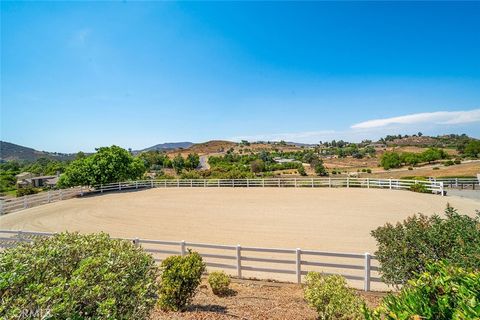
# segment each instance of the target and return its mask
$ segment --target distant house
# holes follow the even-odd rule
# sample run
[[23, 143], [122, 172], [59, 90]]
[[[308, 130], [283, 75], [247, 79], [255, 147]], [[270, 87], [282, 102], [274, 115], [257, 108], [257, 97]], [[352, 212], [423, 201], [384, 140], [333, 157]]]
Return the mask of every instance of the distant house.
[[39, 176], [35, 176], [34, 174], [28, 172], [24, 172], [17, 175], [16, 176], [17, 180], [17, 184], [16, 182], [18, 188], [31, 187], [55, 187], [58, 181], [58, 175]]

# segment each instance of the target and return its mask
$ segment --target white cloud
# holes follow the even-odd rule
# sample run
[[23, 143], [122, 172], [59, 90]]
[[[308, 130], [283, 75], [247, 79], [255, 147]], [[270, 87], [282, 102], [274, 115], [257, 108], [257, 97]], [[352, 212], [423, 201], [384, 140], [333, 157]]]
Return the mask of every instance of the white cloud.
[[[227, 138], [227, 140], [240, 141], [240, 140], [257, 141], [278, 141], [282, 140], [286, 141], [308, 143], [317, 143], [320, 141], [338, 140], [340, 139], [348, 141], [360, 141], [364, 139], [376, 139], [389, 134], [413, 134], [419, 131], [428, 134], [457, 133], [458, 132], [445, 131], [445, 126], [480, 123], [480, 109], [466, 111], [444, 111], [425, 113], [420, 113], [388, 118], [370, 120], [355, 124], [344, 130], [327, 130], [296, 132], [278, 133], [267, 133], [263, 134], [239, 136]], [[422, 124], [420, 128], [417, 124]]]
[[382, 127], [386, 127], [392, 125], [408, 125], [422, 123], [441, 125], [465, 124], [469, 123], [480, 122], [480, 109], [473, 109], [475, 110], [463, 111], [444, 111], [424, 113], [420, 113], [401, 116], [381, 119], [370, 120], [358, 123], [351, 126], [352, 129], [370, 129]]

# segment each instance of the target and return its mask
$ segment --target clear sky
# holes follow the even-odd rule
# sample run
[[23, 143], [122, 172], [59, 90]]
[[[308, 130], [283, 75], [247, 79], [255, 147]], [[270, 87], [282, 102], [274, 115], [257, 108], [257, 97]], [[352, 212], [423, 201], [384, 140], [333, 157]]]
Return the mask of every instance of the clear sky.
[[480, 3], [470, 2], [367, 3], [351, 2], [302, 3], [298, 2], [210, 2], [9, 2], [1, 1], [1, 139], [42, 150], [65, 152], [92, 151], [95, 147], [114, 144], [139, 149], [163, 142], [184, 141], [200, 142], [212, 139], [283, 140], [314, 143], [320, 140], [377, 138], [386, 134], [411, 134], [420, 131], [426, 134], [465, 133], [480, 138]]

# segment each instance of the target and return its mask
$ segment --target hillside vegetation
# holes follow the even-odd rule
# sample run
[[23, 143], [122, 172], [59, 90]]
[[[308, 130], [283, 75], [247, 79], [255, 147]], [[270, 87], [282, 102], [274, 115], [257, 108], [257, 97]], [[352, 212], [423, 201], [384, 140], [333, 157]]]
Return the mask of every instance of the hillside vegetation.
[[[339, 140], [320, 142], [316, 145], [307, 145], [282, 141], [276, 142], [262, 141], [252, 142], [246, 141], [236, 142], [217, 140], [194, 144], [188, 142], [159, 144], [140, 152], [128, 151], [115, 146], [97, 149], [97, 153], [89, 155], [81, 152], [75, 155], [45, 152], [32, 149], [5, 142], [1, 143], [2, 159], [0, 175], [0, 193], [15, 192], [16, 175], [22, 172], [30, 172], [37, 175], [51, 175], [57, 173], [63, 173], [60, 186], [70, 186], [78, 184], [92, 185], [131, 179], [148, 178], [237, 178], [347, 175], [398, 178], [409, 176], [474, 176], [480, 172], [480, 140], [463, 135], [448, 135], [429, 137], [419, 133], [411, 136], [387, 136], [377, 141], [365, 140], [359, 143], [355, 143]], [[122, 168], [115, 171], [124, 173], [105, 175], [106, 170], [99, 170], [104, 165], [108, 168]], [[134, 174], [125, 173], [126, 163], [135, 163]], [[115, 150], [113, 155], [108, 152], [103, 156], [98, 155], [98, 150]]]

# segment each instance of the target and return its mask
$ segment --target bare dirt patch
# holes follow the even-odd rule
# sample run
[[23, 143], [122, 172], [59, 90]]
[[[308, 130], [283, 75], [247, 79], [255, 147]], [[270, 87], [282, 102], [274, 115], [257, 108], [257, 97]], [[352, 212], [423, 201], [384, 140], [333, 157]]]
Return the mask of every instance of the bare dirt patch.
[[[198, 292], [194, 298], [192, 305], [184, 312], [163, 312], [160, 310], [156, 310], [150, 320], [183, 319], [211, 319], [215, 320], [224, 319], [290, 319], [294, 320], [307, 319], [316, 319], [316, 313], [307, 304], [303, 297], [303, 288], [299, 285], [283, 283], [275, 283], [262, 281], [238, 280], [234, 280], [230, 286], [233, 291], [233, 295], [222, 297], [215, 296], [204, 280]], [[369, 306], [374, 307], [378, 305], [381, 299], [385, 294], [381, 292], [371, 292], [367, 293], [359, 291], [358, 292], [366, 301]]]

